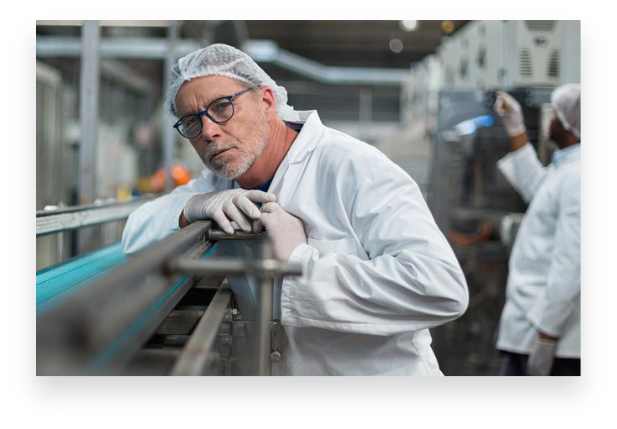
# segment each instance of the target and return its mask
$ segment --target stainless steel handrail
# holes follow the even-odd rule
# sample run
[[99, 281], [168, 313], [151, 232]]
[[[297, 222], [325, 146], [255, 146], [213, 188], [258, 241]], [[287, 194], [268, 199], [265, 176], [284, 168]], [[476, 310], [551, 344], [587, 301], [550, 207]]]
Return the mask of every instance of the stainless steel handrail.
[[[208, 221], [198, 221], [146, 249], [135, 257], [53, 308], [37, 317], [37, 374], [47, 375], [78, 374], [118, 374], [131, 357], [152, 335], [158, 326], [201, 275], [250, 275], [260, 280], [256, 329], [256, 366], [258, 375], [269, 375], [271, 371], [271, 357], [272, 347], [270, 326], [273, 318], [273, 290], [276, 279], [285, 275], [302, 275], [301, 267], [273, 259], [269, 239], [261, 240], [260, 253], [254, 260], [203, 260], [202, 256], [213, 246], [215, 240], [229, 240], [267, 238], [264, 234], [237, 233], [230, 235], [211, 229], [212, 223]], [[191, 347], [177, 364], [174, 373], [202, 373], [212, 361], [211, 349], [221, 322], [221, 308], [225, 306], [228, 292], [219, 290], [210, 313], [199, 324], [195, 339], [190, 341]], [[197, 349], [204, 353], [200, 356]]]
[[[204, 240], [205, 234], [211, 227], [211, 222], [201, 221], [193, 224], [145, 250], [132, 259], [68, 298], [63, 302], [37, 317], [37, 374], [96, 374], [117, 373], [132, 353], [146, 341], [166, 315], [193, 284], [191, 276], [183, 281], [180, 274], [166, 272], [166, 259], [183, 255], [187, 258], [201, 258], [213, 244]], [[156, 322], [143, 325], [134, 324], [147, 313]]]
[[114, 202], [102, 204], [93, 204], [61, 208], [54, 210], [42, 210], [36, 212], [36, 238], [47, 235], [80, 228], [125, 219], [135, 210], [155, 197], [143, 197], [126, 202]]

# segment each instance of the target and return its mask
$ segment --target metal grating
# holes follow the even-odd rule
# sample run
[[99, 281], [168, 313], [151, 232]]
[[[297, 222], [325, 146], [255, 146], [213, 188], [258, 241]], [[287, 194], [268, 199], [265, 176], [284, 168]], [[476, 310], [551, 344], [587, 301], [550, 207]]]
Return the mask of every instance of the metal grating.
[[528, 49], [524, 48], [520, 50], [519, 59], [519, 68], [521, 76], [532, 76], [532, 72], [531, 55]]
[[557, 49], [553, 49], [550, 53], [549, 59], [548, 72], [548, 76], [551, 77], [558, 78], [559, 76], [559, 52]]
[[556, 22], [555, 20], [524, 20], [525, 24], [529, 31], [550, 32], [554, 29]]

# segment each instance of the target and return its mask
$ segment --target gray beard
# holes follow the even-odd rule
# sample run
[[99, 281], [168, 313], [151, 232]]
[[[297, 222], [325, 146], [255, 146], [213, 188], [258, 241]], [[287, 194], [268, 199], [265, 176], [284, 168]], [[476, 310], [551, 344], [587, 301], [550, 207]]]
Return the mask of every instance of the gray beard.
[[[213, 147], [209, 147], [206, 154], [200, 154], [203, 163], [216, 175], [224, 179], [231, 180], [235, 179], [243, 175], [252, 167], [263, 152], [266, 146], [266, 139], [259, 136], [256, 142], [257, 151], [253, 154], [249, 153], [244, 150], [239, 142], [232, 142], [223, 146]], [[235, 148], [240, 152], [232, 166], [225, 158], [212, 162], [210, 161], [210, 157], [215, 153], [225, 149], [231, 148]]]

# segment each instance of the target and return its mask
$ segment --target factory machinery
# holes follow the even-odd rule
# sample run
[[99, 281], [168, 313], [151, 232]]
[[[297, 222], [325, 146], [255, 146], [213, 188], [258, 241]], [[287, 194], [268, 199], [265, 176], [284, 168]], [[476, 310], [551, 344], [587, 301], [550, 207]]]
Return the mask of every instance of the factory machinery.
[[[469, 309], [460, 319], [432, 330], [433, 347], [445, 375], [497, 375], [502, 360], [495, 348], [496, 334], [504, 302], [508, 270], [507, 263], [517, 230], [527, 206], [498, 170], [495, 163], [510, 151], [509, 139], [493, 109], [496, 89], [505, 90], [516, 98], [522, 107], [529, 138], [543, 164], [548, 164], [555, 148], [547, 137], [551, 115], [550, 95], [554, 88], [565, 83], [580, 82], [580, 21], [472, 21], [452, 37], [446, 39], [434, 54], [413, 65], [401, 93], [402, 131], [380, 148], [411, 175], [419, 184], [436, 221], [452, 247], [466, 276], [470, 295]], [[424, 165], [414, 166], [420, 160]]]
[[[213, 228], [210, 221], [197, 222], [153, 245], [128, 261], [122, 255], [119, 243], [37, 272], [37, 375], [270, 375], [279, 373], [284, 364], [281, 353], [284, 337], [280, 323], [272, 318], [273, 286], [276, 279], [286, 275], [301, 275], [301, 267], [274, 260], [268, 236], [238, 232], [232, 236]], [[136, 201], [128, 204], [113, 204], [66, 209], [55, 212], [37, 212], [37, 237], [90, 225], [123, 219], [144, 201]], [[225, 278], [229, 275], [250, 275], [260, 279], [256, 320], [245, 320], [236, 305], [233, 294]], [[213, 253], [217, 241], [228, 240], [260, 240], [261, 256], [250, 260], [217, 259]]]
[[[412, 68], [408, 82], [402, 87], [402, 128], [396, 136], [376, 146], [417, 180], [437, 223], [452, 246], [467, 279], [470, 297], [469, 309], [460, 319], [431, 330], [434, 351], [445, 375], [496, 375], [502, 359], [495, 349], [495, 337], [505, 298], [508, 257], [526, 205], [497, 169], [496, 162], [509, 152], [509, 139], [493, 109], [496, 88], [509, 91], [522, 106], [529, 138], [543, 163], [547, 164], [554, 149], [547, 137], [551, 115], [550, 94], [560, 84], [580, 81], [580, 21], [476, 21], [445, 42], [436, 55], [429, 56]], [[37, 374], [218, 374], [223, 375], [276, 373], [282, 364], [280, 325], [271, 319], [271, 298], [260, 307], [260, 320], [244, 321], [224, 280], [225, 274], [249, 272], [271, 285], [272, 277], [298, 272], [267, 257], [267, 241], [263, 239], [266, 254], [256, 261], [215, 261], [210, 253], [218, 240], [230, 238], [201, 221], [156, 244], [130, 261], [125, 261], [118, 244], [37, 273]], [[94, 281], [69, 284], [70, 274], [90, 269]], [[37, 214], [37, 237], [50, 232], [38, 231], [48, 214]], [[50, 276], [59, 279], [61, 286], [48, 287]], [[259, 239], [253, 236], [238, 234], [232, 238]], [[261, 288], [267, 296], [272, 286]], [[76, 222], [62, 226], [75, 229]]]
[[[437, 223], [448, 239], [466, 276], [470, 297], [468, 310], [460, 319], [432, 330], [433, 346], [443, 372], [452, 375], [497, 375], [501, 358], [494, 348], [499, 319], [504, 304], [510, 251], [527, 205], [497, 169], [497, 161], [509, 152], [509, 139], [492, 107], [495, 100], [495, 91], [452, 91], [444, 90], [439, 92], [439, 108], [427, 200]], [[549, 161], [553, 149], [546, 137], [551, 113], [550, 104], [551, 87], [513, 89], [509, 91], [522, 105], [530, 141], [545, 164]]]

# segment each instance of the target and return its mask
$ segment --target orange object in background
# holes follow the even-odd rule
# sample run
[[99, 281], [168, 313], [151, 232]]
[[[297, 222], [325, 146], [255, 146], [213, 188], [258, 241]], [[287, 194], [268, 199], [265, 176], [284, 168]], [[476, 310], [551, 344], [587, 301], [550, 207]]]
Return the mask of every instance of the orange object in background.
[[[183, 185], [187, 184], [191, 178], [191, 174], [189, 170], [185, 167], [179, 164], [177, 164], [172, 166], [172, 172], [173, 186], [174, 188]], [[165, 185], [167, 177], [166, 171], [164, 168], [160, 168], [151, 178], [151, 184], [152, 192], [163, 192], [165, 189]]]

